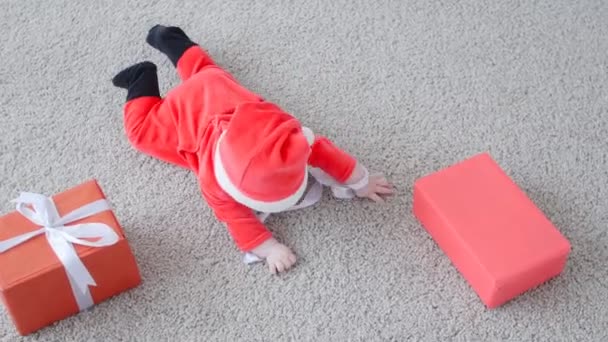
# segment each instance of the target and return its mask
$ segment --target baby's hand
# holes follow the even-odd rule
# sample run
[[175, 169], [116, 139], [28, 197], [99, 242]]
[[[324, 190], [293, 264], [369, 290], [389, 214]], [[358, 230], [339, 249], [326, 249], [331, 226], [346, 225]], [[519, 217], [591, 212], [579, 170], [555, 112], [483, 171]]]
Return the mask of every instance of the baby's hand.
[[365, 167], [357, 162], [356, 168], [346, 183], [353, 189], [358, 197], [368, 198], [378, 203], [383, 202], [381, 195], [391, 195], [395, 193], [392, 186], [382, 174], [374, 174], [370, 175]]
[[291, 268], [296, 263], [296, 256], [288, 247], [280, 243], [276, 239], [272, 238], [252, 250], [251, 252], [261, 258], [265, 258], [271, 273], [274, 274], [284, 272]]
[[369, 176], [369, 182], [366, 187], [355, 192], [358, 197], [363, 197], [368, 198], [378, 203], [385, 202], [380, 195], [391, 195], [395, 193], [392, 186], [383, 175], [379, 174], [374, 174]]

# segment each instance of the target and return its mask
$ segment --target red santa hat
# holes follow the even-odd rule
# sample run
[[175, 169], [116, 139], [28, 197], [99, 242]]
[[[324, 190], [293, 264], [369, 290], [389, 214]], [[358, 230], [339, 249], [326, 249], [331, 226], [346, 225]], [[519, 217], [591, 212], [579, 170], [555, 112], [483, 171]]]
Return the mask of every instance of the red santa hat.
[[310, 129], [301, 126], [298, 120], [271, 104], [258, 104], [254, 110], [240, 110], [235, 113], [226, 131], [223, 132], [217, 143], [214, 158], [214, 170], [216, 178], [221, 188], [238, 202], [256, 211], [268, 213], [281, 212], [297, 203], [306, 190], [308, 177], [307, 166], [314, 135]]

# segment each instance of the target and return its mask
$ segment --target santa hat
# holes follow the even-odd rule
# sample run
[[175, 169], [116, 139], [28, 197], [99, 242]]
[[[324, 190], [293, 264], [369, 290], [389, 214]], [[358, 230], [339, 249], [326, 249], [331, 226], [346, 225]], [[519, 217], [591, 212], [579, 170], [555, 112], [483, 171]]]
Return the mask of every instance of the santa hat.
[[314, 135], [310, 129], [301, 126], [298, 120], [271, 104], [257, 104], [254, 110], [240, 110], [235, 113], [226, 131], [222, 133], [217, 143], [214, 158], [214, 168], [216, 179], [223, 190], [238, 202], [256, 211], [268, 213], [280, 212], [296, 204], [306, 190], [308, 177], [307, 166]]

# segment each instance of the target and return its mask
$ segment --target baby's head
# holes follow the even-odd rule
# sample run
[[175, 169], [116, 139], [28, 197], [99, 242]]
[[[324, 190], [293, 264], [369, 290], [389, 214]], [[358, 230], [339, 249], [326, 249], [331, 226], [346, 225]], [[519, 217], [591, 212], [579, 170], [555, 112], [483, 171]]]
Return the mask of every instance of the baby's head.
[[270, 213], [280, 212], [296, 204], [306, 190], [308, 177], [307, 170], [308, 160], [314, 138], [313, 132], [299, 123], [295, 118], [272, 105], [266, 105], [251, 111], [236, 112], [227, 129], [221, 136], [216, 147], [214, 159], [214, 169], [216, 178], [221, 188], [238, 202], [256, 211]]

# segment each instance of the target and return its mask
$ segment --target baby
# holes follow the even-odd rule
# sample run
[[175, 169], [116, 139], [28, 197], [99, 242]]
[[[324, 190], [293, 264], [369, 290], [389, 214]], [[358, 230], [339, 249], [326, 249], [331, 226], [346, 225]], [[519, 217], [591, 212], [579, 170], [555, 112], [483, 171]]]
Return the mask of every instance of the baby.
[[128, 90], [124, 109], [124, 125], [129, 142], [139, 151], [162, 160], [191, 170], [196, 174], [202, 194], [218, 219], [226, 224], [230, 234], [239, 249], [265, 260], [272, 273], [283, 272], [291, 268], [296, 262], [296, 257], [290, 249], [276, 240], [256, 213], [276, 213], [294, 208], [306, 191], [309, 170], [332, 184], [338, 184], [356, 196], [382, 202], [382, 195], [392, 195], [393, 188], [382, 175], [370, 175], [364, 166], [325, 137], [317, 135], [279, 107], [245, 88], [227, 72], [214, 63], [211, 57], [179, 28], [156, 25], [149, 30], [146, 42], [169, 57], [183, 82], [166, 94], [164, 98], [160, 96], [156, 66], [148, 61], [136, 64], [118, 73], [112, 80], [114, 85]]

